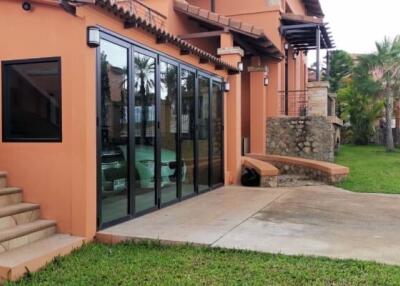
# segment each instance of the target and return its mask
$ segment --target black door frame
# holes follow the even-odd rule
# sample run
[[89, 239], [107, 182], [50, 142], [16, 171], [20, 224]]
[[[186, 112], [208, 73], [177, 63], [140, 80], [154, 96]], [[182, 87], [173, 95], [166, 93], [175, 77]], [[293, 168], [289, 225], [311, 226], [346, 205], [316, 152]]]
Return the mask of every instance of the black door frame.
[[[147, 210], [135, 213], [135, 190], [134, 186], [135, 178], [135, 173], [132, 169], [132, 164], [128, 164], [128, 215], [106, 223], [102, 223], [101, 172], [101, 128], [102, 124], [101, 111], [101, 71], [100, 46], [96, 50], [96, 122], [97, 126], [96, 137], [97, 147], [96, 151], [97, 163], [97, 229], [103, 229], [122, 222], [127, 221], [154, 211], [199, 195], [198, 184], [198, 111], [199, 75], [209, 79], [209, 136], [208, 140], [209, 148], [209, 188], [200, 194], [207, 192], [222, 186], [224, 184], [213, 185], [212, 178], [212, 173], [213, 166], [211, 154], [212, 150], [212, 124], [211, 101], [213, 83], [217, 82], [222, 84], [223, 80], [217, 75], [203, 71], [194, 66], [189, 65], [177, 59], [171, 57], [161, 52], [155, 51], [124, 36], [120, 35], [98, 25], [100, 31], [100, 39], [107, 41], [125, 48], [128, 50], [128, 74], [127, 78], [128, 82], [128, 146], [127, 151], [130, 162], [135, 162], [135, 154], [134, 150], [135, 142], [135, 127], [132, 123], [131, 115], [134, 109], [135, 100], [134, 89], [134, 53], [137, 52], [154, 58], [156, 63], [155, 78], [155, 108], [156, 116], [155, 121], [156, 125], [155, 132], [156, 139], [155, 152], [155, 207]], [[181, 177], [181, 164], [178, 164], [177, 199], [163, 204], [161, 200], [161, 161], [160, 126], [160, 61], [173, 65], [177, 67], [178, 73], [177, 81], [178, 87], [177, 110], [177, 128], [176, 135], [177, 161], [181, 162], [181, 144], [180, 140], [181, 128], [181, 123], [182, 95], [180, 85], [182, 68], [195, 73], [195, 121], [194, 144], [194, 161], [195, 165], [194, 188], [194, 194], [182, 198]], [[224, 151], [222, 147], [222, 167], [224, 170]], [[224, 106], [224, 101], [222, 97], [222, 103]], [[224, 129], [222, 133], [224, 138]], [[224, 143], [223, 137], [221, 142]]]

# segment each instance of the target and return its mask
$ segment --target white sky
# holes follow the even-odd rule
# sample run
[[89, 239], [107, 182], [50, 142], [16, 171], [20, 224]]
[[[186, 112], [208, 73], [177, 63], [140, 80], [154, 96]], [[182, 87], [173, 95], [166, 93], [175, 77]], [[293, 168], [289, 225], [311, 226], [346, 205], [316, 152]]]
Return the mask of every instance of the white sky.
[[320, 0], [325, 16], [325, 21], [329, 22], [334, 39], [336, 44], [336, 48], [345, 50], [351, 53], [367, 53], [375, 51], [375, 42], [383, 40], [385, 36], [393, 37], [400, 34], [400, 0]]

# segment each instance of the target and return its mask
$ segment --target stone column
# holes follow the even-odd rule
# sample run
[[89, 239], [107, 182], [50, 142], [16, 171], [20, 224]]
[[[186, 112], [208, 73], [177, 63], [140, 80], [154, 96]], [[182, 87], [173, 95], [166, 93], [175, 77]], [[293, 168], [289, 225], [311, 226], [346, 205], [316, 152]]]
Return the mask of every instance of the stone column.
[[314, 82], [309, 82], [308, 85], [308, 115], [317, 115], [328, 116], [328, 96], [329, 82], [323, 81], [316, 81]]
[[[240, 180], [241, 166], [242, 162], [241, 141], [241, 73], [238, 74], [230, 75], [226, 78], [230, 85], [230, 92], [225, 93], [224, 100], [225, 132], [225, 184], [238, 184]], [[233, 39], [231, 34], [226, 33], [221, 36], [221, 48], [218, 49], [218, 54], [222, 60], [236, 66], [242, 59], [244, 52], [240, 47], [233, 47]]]
[[262, 64], [260, 57], [253, 57], [251, 60], [251, 66], [247, 68], [250, 75], [250, 152], [255, 153], [264, 154], [266, 151], [266, 93], [267, 89], [264, 83], [264, 79], [267, 75], [267, 70], [266, 66]]

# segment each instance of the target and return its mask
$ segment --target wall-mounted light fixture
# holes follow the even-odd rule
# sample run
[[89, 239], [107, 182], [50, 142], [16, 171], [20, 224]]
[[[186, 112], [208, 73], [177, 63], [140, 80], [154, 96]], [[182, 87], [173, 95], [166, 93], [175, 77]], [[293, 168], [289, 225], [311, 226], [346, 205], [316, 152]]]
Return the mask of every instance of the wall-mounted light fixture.
[[239, 62], [237, 66], [238, 69], [241, 73], [244, 69], [244, 65], [243, 62]]
[[230, 83], [228, 82], [224, 82], [223, 84], [223, 88], [225, 92], [229, 92], [230, 90]]
[[25, 11], [30, 11], [32, 10], [32, 6], [30, 2], [28, 1], [23, 1], [22, 5], [22, 9]]
[[93, 26], [89, 26], [88, 28], [87, 26], [87, 45], [90, 47], [98, 47], [100, 44], [100, 32], [99, 28]]
[[285, 50], [288, 50], [289, 48], [289, 44], [287, 43], [286, 42], [284, 46]]
[[264, 79], [264, 86], [268, 86], [269, 84], [269, 79], [270, 78], [266, 77]]

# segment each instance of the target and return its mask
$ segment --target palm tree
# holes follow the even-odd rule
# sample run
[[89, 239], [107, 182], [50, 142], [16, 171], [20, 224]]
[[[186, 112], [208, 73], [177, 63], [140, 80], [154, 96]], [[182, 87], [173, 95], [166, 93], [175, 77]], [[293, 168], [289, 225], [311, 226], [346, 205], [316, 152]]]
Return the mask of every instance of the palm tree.
[[392, 119], [394, 108], [394, 99], [399, 96], [400, 68], [400, 36], [398, 36], [392, 41], [386, 37], [382, 43], [376, 43], [377, 51], [373, 54], [367, 56], [368, 66], [369, 70], [372, 74], [374, 79], [381, 85], [381, 95], [385, 101], [386, 132], [386, 147], [387, 151], [395, 151], [392, 128]]
[[155, 74], [155, 61], [153, 58], [137, 54], [134, 59], [135, 69], [135, 76], [136, 80], [135, 85], [135, 89], [137, 93], [140, 97], [141, 113], [141, 143], [145, 145], [147, 127], [148, 113], [150, 92], [155, 86], [155, 82], [154, 78]]

